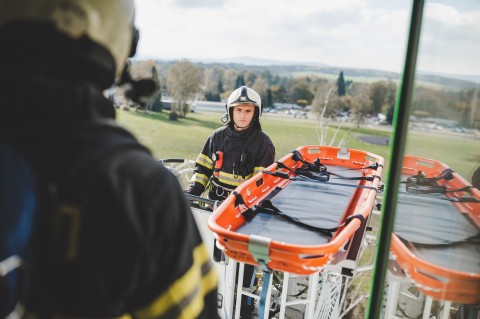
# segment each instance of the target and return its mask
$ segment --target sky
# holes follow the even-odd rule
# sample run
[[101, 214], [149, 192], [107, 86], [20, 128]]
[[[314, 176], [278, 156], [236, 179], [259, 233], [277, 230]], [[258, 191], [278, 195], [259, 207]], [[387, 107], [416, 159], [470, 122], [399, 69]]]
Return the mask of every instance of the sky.
[[[279, 61], [328, 64], [332, 66], [374, 69], [401, 73], [403, 69], [412, 2], [405, 0], [137, 0], [136, 23], [141, 35], [137, 54], [138, 58], [181, 59], [228, 59], [238, 57], [251, 57]], [[452, 74], [480, 75], [480, 0], [425, 0], [425, 6], [417, 69], [423, 71]]]

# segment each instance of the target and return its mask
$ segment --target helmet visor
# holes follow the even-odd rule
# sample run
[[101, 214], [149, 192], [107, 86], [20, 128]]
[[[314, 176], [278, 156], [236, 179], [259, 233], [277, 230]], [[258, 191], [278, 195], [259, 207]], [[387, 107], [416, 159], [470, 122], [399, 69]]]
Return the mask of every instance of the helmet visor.
[[262, 106], [261, 105], [261, 99], [259, 95], [253, 90], [246, 87], [242, 87], [232, 92], [227, 101], [227, 106], [230, 107], [235, 104], [250, 103], [252, 103], [258, 107]]

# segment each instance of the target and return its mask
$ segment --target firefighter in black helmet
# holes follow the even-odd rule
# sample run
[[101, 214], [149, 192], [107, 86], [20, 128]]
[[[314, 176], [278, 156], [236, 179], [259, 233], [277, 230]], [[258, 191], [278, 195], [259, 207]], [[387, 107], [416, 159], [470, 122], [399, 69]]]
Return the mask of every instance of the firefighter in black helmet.
[[10, 145], [30, 161], [36, 178], [38, 207], [30, 256], [24, 264], [26, 286], [20, 299], [27, 318], [217, 318], [217, 277], [178, 180], [168, 169], [159, 164], [131, 133], [116, 124], [114, 106], [102, 94], [124, 73], [127, 57], [134, 54], [138, 33], [134, 26], [134, 0], [0, 0], [0, 41], [3, 45], [0, 51], [0, 142]]

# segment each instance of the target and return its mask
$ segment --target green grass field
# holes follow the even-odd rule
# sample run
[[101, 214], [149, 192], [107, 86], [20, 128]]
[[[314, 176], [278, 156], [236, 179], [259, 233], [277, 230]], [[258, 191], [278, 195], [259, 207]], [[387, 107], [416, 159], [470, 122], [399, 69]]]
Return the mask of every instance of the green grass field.
[[[190, 113], [187, 118], [180, 119], [176, 121], [168, 121], [168, 113], [161, 113], [145, 114], [141, 112], [134, 112], [118, 111], [117, 116], [119, 123], [132, 131], [142, 143], [148, 146], [157, 158], [186, 158], [195, 159], [206, 140], [213, 130], [223, 125], [220, 121], [220, 115], [212, 112], [196, 113]], [[318, 145], [320, 141], [320, 131], [317, 126], [317, 121], [311, 120], [275, 117], [269, 115], [261, 117], [262, 129], [270, 136], [276, 148], [277, 158], [281, 158], [295, 148], [305, 145]], [[333, 145], [337, 146], [341, 139], [348, 148], [364, 149], [385, 157], [388, 153], [388, 147], [367, 144], [360, 141], [355, 136], [359, 134], [372, 135], [375, 131], [362, 129], [358, 130], [343, 128], [338, 132]], [[337, 127], [329, 127], [326, 140], [329, 144]], [[389, 136], [387, 132], [379, 131], [384, 136]]]
[[[119, 123], [132, 131], [142, 143], [148, 146], [157, 159], [172, 158], [181, 158], [195, 160], [206, 140], [213, 130], [223, 125], [220, 121], [221, 114], [213, 112], [190, 113], [187, 118], [183, 118], [176, 121], [169, 121], [167, 112], [147, 114], [140, 112], [118, 110], [117, 115]], [[406, 150], [406, 154], [425, 157], [443, 162], [452, 168], [470, 182], [474, 171], [480, 164], [480, 140], [453, 135], [428, 133], [416, 131], [411, 131], [409, 135]], [[270, 136], [276, 148], [276, 157], [279, 159], [297, 147], [305, 145], [320, 145], [320, 132], [326, 131], [326, 145], [330, 143], [338, 125], [333, 125], [326, 130], [320, 130], [316, 120], [296, 119], [268, 114], [263, 115], [261, 121], [263, 130]], [[386, 164], [385, 176], [387, 172], [389, 161], [389, 146], [369, 144], [359, 140], [358, 136], [365, 135], [389, 137], [391, 133], [382, 126], [377, 129], [363, 127], [359, 129], [345, 126], [338, 131], [332, 145], [337, 147], [342, 139], [343, 145], [352, 149], [364, 150], [384, 157]]]
[[459, 136], [440, 134], [434, 134], [422, 132], [412, 132], [408, 135], [406, 149], [405, 153], [441, 161], [456, 171], [467, 180], [470, 181], [474, 171], [480, 166], [480, 140]]

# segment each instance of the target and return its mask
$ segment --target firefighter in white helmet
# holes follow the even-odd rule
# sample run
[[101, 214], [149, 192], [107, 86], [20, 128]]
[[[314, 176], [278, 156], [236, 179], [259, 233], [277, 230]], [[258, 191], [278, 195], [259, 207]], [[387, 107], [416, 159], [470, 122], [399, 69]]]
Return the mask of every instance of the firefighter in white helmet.
[[125, 73], [127, 58], [135, 53], [138, 36], [134, 23], [134, 0], [0, 0], [0, 108], [0, 144], [7, 144], [26, 157], [33, 169], [37, 186], [35, 220], [25, 221], [34, 224], [34, 234], [29, 251], [23, 254], [22, 281], [0, 280], [0, 316], [5, 317], [19, 299], [28, 318], [217, 318], [217, 278], [182, 190], [175, 176], [156, 161], [131, 133], [114, 123], [115, 111], [110, 101], [103, 96], [103, 91], [111, 86], [115, 80], [129, 78]]
[[[217, 200], [224, 200], [235, 188], [255, 174], [273, 163], [275, 158], [275, 148], [269, 137], [261, 130], [260, 117], [262, 113], [262, 103], [259, 94], [249, 87], [243, 86], [232, 92], [227, 100], [225, 120], [226, 126], [216, 129], [206, 142], [196, 161], [195, 171], [185, 193], [199, 196], [206, 190], [210, 199]], [[249, 315], [255, 307], [253, 298], [243, 296], [241, 306], [241, 315], [244, 317]], [[245, 265], [243, 287], [248, 289], [254, 281], [254, 267], [250, 265]]]
[[260, 96], [253, 89], [243, 86], [231, 92], [227, 102], [225, 119], [226, 125], [215, 130], [207, 140], [201, 152], [197, 158], [195, 172], [186, 191], [189, 194], [200, 196], [207, 189], [209, 199], [223, 200], [238, 186], [256, 173], [273, 163], [275, 155], [275, 149], [271, 140], [262, 130], [259, 119], [262, 113], [262, 104]]

